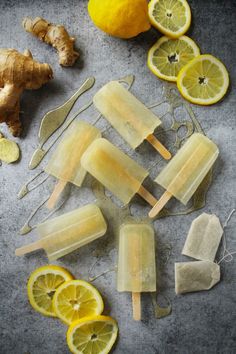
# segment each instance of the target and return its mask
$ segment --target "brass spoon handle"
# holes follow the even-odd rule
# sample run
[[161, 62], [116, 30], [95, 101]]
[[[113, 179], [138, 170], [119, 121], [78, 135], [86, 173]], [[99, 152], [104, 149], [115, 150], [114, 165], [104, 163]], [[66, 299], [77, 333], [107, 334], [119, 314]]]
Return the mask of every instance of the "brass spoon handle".
[[38, 138], [39, 136], [39, 143], [41, 147], [42, 147], [53, 133], [63, 124], [74, 105], [77, 100], [81, 95], [87, 91], [94, 85], [95, 81], [95, 77], [89, 77], [73, 95], [64, 103], [58, 107], [46, 113], [41, 122], [39, 133]]

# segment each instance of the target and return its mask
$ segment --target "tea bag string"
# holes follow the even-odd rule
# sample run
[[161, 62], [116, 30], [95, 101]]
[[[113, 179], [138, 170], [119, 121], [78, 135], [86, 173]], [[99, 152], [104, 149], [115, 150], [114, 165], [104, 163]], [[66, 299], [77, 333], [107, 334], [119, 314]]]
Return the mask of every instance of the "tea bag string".
[[234, 258], [233, 255], [236, 254], [236, 251], [231, 252], [227, 247], [227, 240], [225, 236], [225, 228], [227, 227], [230, 220], [232, 216], [236, 210], [236, 209], [233, 209], [228, 216], [226, 220], [223, 225], [223, 234], [222, 238], [223, 244], [223, 257], [216, 263], [220, 264], [224, 259], [226, 263], [227, 262], [231, 262], [233, 259]]

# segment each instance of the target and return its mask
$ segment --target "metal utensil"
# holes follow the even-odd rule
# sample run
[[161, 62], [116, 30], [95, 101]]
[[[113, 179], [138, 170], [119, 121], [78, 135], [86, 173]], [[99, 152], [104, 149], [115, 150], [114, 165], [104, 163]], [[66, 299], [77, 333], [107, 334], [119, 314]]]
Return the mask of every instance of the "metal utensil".
[[39, 145], [39, 146], [34, 152], [31, 158], [29, 165], [29, 169], [31, 169], [31, 170], [37, 167], [40, 163], [44, 157], [56, 142], [61, 136], [64, 132], [79, 114], [84, 111], [90, 106], [91, 106], [93, 102], [91, 101], [84, 106], [68, 120], [63, 128], [60, 132], [58, 136], [56, 136], [54, 140], [49, 144], [46, 149], [43, 149], [42, 146]]
[[93, 86], [95, 82], [95, 78], [93, 77], [89, 77], [82, 85], [65, 103], [54, 109], [45, 114], [45, 115], [42, 120], [41, 123], [38, 136], [40, 145], [43, 145], [48, 139], [64, 122], [76, 101], [81, 95]]
[[81, 95], [87, 91], [94, 85], [95, 81], [95, 77], [89, 77], [82, 85], [72, 96], [71, 98], [67, 100], [64, 104], [46, 113], [41, 122], [39, 133], [38, 138], [39, 136], [39, 146], [34, 152], [29, 165], [29, 169], [33, 169], [38, 166], [39, 162], [41, 161], [45, 154], [45, 152], [42, 148], [43, 146], [52, 135], [65, 121], [72, 108], [76, 101]]
[[[86, 104], [68, 120], [62, 130], [59, 134], [50, 144], [46, 149], [42, 149], [43, 145], [39, 145], [39, 146], [34, 152], [31, 158], [29, 165], [29, 169], [33, 169], [37, 167], [40, 163], [44, 157], [69, 126], [74, 120], [77, 116], [88, 108], [93, 104], [92, 100]], [[130, 89], [134, 81], [134, 75], [128, 75], [118, 80], [120, 82], [127, 84], [128, 88], [129, 89]], [[96, 120], [93, 124], [96, 124], [99, 119], [100, 119], [102, 115], [100, 113]]]

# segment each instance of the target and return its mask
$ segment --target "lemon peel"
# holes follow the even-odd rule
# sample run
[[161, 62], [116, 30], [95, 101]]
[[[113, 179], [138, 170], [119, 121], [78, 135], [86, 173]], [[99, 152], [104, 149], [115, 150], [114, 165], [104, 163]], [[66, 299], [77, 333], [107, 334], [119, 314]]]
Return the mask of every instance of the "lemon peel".
[[187, 1], [185, 0], [152, 0], [149, 4], [148, 9], [149, 7], [149, 18], [152, 25], [156, 28], [162, 33], [171, 38], [177, 38], [181, 36], [186, 33], [190, 26], [191, 22], [191, 11]]
[[110, 35], [117, 37], [126, 39], [134, 37], [141, 33], [146, 31], [150, 29], [151, 25], [149, 21], [148, 14], [148, 5], [146, 0], [118, 0], [90, 0], [88, 4], [88, 11], [91, 18], [95, 25], [100, 29]]
[[148, 57], [147, 64], [150, 70], [157, 76], [162, 79], [173, 82], [176, 82], [179, 71], [189, 62], [196, 56], [200, 55], [200, 50], [196, 43], [190, 38], [186, 36], [183, 36], [177, 39], [173, 39], [163, 36], [152, 46], [148, 53]]
[[228, 89], [229, 85], [229, 75], [225, 66], [220, 60], [213, 56], [208, 54], [204, 54], [199, 56], [195, 58], [182, 68], [177, 78], [177, 86], [182, 96], [189, 101], [196, 104], [203, 105], [211, 105], [221, 100], [226, 93]]
[[57, 266], [53, 265], [48, 265], [38, 268], [32, 272], [28, 281], [27, 290], [29, 301], [32, 307], [38, 312], [46, 316], [56, 317], [55, 311], [53, 309], [52, 302], [52, 298], [57, 288], [64, 282], [73, 279], [73, 277], [67, 270], [62, 267]]
[[93, 316], [91, 317], [86, 317], [82, 319], [72, 323], [68, 330], [67, 335], [67, 343], [72, 353], [77, 354], [89, 353], [98, 354], [105, 354], [109, 353], [111, 349], [117, 338], [118, 330], [118, 326], [115, 320], [108, 316]]
[[91, 316], [96, 315], [100, 315], [104, 308], [104, 304], [101, 296], [97, 289], [94, 286], [87, 282], [82, 280], [72, 280], [64, 283], [57, 289], [53, 298], [53, 307], [56, 314], [63, 322], [69, 325], [73, 322], [83, 317]]

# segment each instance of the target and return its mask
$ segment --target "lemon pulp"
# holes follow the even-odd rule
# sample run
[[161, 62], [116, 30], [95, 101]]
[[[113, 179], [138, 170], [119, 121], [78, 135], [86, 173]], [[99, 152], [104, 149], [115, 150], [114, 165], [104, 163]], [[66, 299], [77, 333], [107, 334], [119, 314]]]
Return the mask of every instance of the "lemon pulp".
[[51, 316], [55, 317], [56, 315], [54, 311], [52, 303], [52, 299], [57, 288], [66, 281], [73, 279], [73, 276], [65, 269], [61, 267], [52, 265], [47, 265], [49, 266], [44, 266], [37, 269], [32, 273], [29, 279], [27, 287], [28, 295], [30, 303], [35, 310], [47, 316]]
[[177, 39], [171, 39], [165, 36], [164, 36], [159, 39], [149, 51], [148, 56], [148, 66], [152, 72], [160, 78], [170, 81], [177, 81], [177, 76], [179, 72], [187, 63], [200, 54], [200, 51], [198, 47], [192, 39], [186, 36], [183, 36]]
[[70, 324], [75, 321], [83, 317], [97, 315], [101, 314], [104, 306], [103, 301], [101, 296], [95, 287], [88, 283], [84, 281], [80, 280], [73, 280], [63, 283], [57, 290], [53, 298], [53, 304], [54, 310], [57, 316], [65, 323]]
[[164, 34], [173, 38], [179, 37], [185, 33], [188, 29], [190, 25], [191, 21], [191, 11], [189, 6], [186, 0], [152, 0], [149, 4], [149, 17], [152, 24], [155, 27]]
[[227, 71], [225, 67], [218, 59], [211, 55], [200, 55], [194, 59], [189, 63], [181, 70], [177, 79], [177, 85], [182, 95], [188, 100], [193, 103], [204, 105], [209, 105], [217, 102], [224, 96], [227, 91], [229, 84], [229, 76]]
[[111, 317], [105, 316], [94, 316], [85, 318], [73, 323], [70, 327], [67, 333], [67, 342], [70, 349], [75, 354], [79, 353], [88, 354], [103, 354], [108, 353], [116, 340], [118, 331], [118, 327], [115, 321]]

